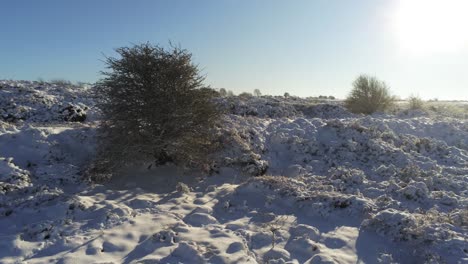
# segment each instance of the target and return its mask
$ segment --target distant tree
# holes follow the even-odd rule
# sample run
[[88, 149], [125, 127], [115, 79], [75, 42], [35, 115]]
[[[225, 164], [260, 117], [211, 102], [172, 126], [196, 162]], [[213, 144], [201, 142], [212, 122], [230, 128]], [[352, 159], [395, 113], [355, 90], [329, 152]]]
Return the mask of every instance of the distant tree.
[[328, 99], [333, 100], [337, 99], [333, 96], [328, 96]]
[[345, 105], [351, 112], [356, 113], [370, 114], [379, 111], [385, 111], [389, 109], [394, 103], [395, 99], [390, 93], [389, 89], [385, 83], [377, 79], [377, 78], [365, 75], [361, 75], [353, 82], [353, 88], [348, 96], [345, 101]]
[[227, 96], [227, 92], [225, 88], [221, 88], [219, 91], [220, 96], [222, 97], [226, 97]]
[[284, 96], [286, 98], [290, 97], [290, 95], [287, 91], [286, 93], [285, 91]]
[[262, 95], [261, 91], [259, 89], [255, 89], [253, 93], [255, 95], [253, 96], [260, 97]]
[[227, 96], [230, 97], [234, 96], [234, 94], [232, 90], [228, 90], [227, 92]]
[[146, 43], [117, 49], [118, 58], [108, 57], [105, 61], [109, 71], [103, 72], [104, 77], [98, 84], [98, 94], [104, 117], [100, 130], [100, 136], [99, 155], [95, 172], [114, 171], [134, 162], [153, 161], [159, 164], [171, 161], [184, 166], [197, 166], [207, 162], [207, 156], [213, 145], [211, 137], [213, 128], [220, 114], [212, 99], [216, 91], [203, 85], [204, 77], [200, 75], [198, 68], [192, 62], [192, 55], [186, 50], [172, 46], [168, 49]]

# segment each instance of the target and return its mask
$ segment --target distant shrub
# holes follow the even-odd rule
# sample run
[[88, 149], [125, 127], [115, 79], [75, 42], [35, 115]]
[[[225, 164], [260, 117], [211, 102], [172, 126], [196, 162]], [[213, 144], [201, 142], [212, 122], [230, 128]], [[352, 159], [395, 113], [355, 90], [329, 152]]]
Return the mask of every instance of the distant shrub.
[[227, 92], [225, 88], [221, 88], [219, 91], [219, 95], [222, 97], [226, 97], [227, 96]]
[[337, 99], [333, 96], [328, 96], [328, 99], [333, 100]]
[[431, 101], [433, 102], [429, 102], [424, 105], [427, 109], [439, 115], [458, 118], [468, 118], [468, 105], [464, 103], [448, 102], [443, 102], [439, 101], [437, 102]]
[[105, 121], [101, 125], [99, 157], [96, 167], [96, 173], [109, 170], [114, 171], [133, 163], [138, 162], [153, 161], [157, 164], [162, 164], [170, 161], [183, 166], [205, 166], [208, 154], [213, 147], [212, 130], [220, 114], [212, 99], [218, 92], [203, 85], [204, 77], [200, 75], [198, 68], [191, 61], [191, 54], [186, 50], [176, 47], [167, 49], [147, 43], [130, 47], [116, 48], [119, 58], [106, 58], [108, 72], [103, 72], [104, 78], [97, 85], [99, 98]]
[[201, 87], [203, 88], [199, 88], [200, 92], [201, 92], [208, 96], [209, 97], [218, 97], [220, 96], [220, 92], [212, 88], [208, 87]]
[[255, 89], [253, 93], [255, 95], [253, 96], [260, 97], [262, 95], [261, 91], [259, 89]]
[[68, 80], [62, 79], [54, 79], [50, 80], [50, 83], [53, 84], [60, 86], [68, 86], [72, 85], [72, 82]]
[[76, 86], [81, 87], [91, 86], [90, 85], [90, 83], [78, 81], [77, 83], [76, 81]]
[[420, 110], [424, 108], [424, 102], [420, 97], [416, 96], [410, 96], [408, 99], [408, 101], [409, 109], [414, 110]]
[[385, 111], [394, 105], [395, 98], [390, 94], [389, 89], [385, 83], [377, 79], [377, 78], [365, 75], [361, 75], [355, 80], [353, 84], [353, 88], [348, 97], [346, 98], [345, 103], [346, 106], [351, 112], [356, 113], [370, 114], [379, 111]]
[[241, 97], [239, 98], [250, 98], [254, 96], [250, 93], [246, 92], [243, 92], [237, 96]]

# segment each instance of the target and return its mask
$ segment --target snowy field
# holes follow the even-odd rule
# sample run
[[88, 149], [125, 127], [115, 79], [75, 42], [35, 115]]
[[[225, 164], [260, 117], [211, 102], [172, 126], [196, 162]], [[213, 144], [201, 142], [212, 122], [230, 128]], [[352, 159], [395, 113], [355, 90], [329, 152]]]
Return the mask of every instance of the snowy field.
[[336, 101], [316, 101], [296, 98], [270, 97], [240, 99], [236, 97], [219, 99], [227, 112], [218, 136], [226, 148], [213, 156], [217, 165], [210, 176], [192, 174], [170, 166], [132, 168], [102, 185], [85, 183], [81, 176], [94, 155], [96, 126], [99, 121], [99, 111], [94, 107], [91, 88], [33, 82], [0, 81], [0, 263], [387, 263], [468, 263], [468, 111], [466, 103], [450, 103], [449, 108], [457, 111], [445, 112], [436, 107], [426, 111], [399, 110], [394, 113], [365, 116], [350, 114]]

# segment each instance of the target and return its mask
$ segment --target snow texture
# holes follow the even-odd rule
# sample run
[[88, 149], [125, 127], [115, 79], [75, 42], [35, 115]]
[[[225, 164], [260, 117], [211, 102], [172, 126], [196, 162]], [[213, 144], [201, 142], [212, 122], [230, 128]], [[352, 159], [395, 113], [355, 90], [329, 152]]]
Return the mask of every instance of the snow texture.
[[225, 148], [214, 155], [214, 174], [210, 176], [189, 173], [169, 165], [149, 169], [145, 166], [132, 168], [103, 185], [87, 184], [80, 178], [95, 153], [97, 124], [100, 118], [92, 97], [93, 88], [23, 81], [0, 81], [0, 263], [468, 263], [468, 124], [466, 118], [406, 111], [393, 114], [355, 115], [348, 112], [339, 101], [317, 101], [292, 97], [221, 98], [218, 103], [227, 110], [217, 135]]

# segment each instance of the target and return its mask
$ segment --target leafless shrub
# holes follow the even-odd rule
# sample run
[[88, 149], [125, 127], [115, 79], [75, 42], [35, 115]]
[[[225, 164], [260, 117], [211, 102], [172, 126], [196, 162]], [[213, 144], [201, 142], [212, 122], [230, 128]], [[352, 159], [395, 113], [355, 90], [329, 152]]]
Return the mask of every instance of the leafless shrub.
[[276, 234], [279, 230], [283, 229], [285, 225], [288, 220], [288, 216], [287, 215], [283, 215], [274, 219], [274, 220], [265, 224], [264, 227], [265, 228], [271, 233], [272, 245], [271, 249], [272, 248], [273, 250], [276, 244]]
[[389, 89], [385, 83], [377, 79], [377, 78], [365, 75], [360, 75], [354, 82], [352, 91], [346, 99], [345, 104], [346, 106], [351, 112], [356, 113], [370, 114], [379, 111], [385, 111], [389, 109], [394, 104], [395, 98], [390, 95]]
[[414, 110], [420, 110], [424, 109], [424, 102], [420, 97], [416, 96], [410, 96], [408, 99], [408, 101], [409, 109]]

